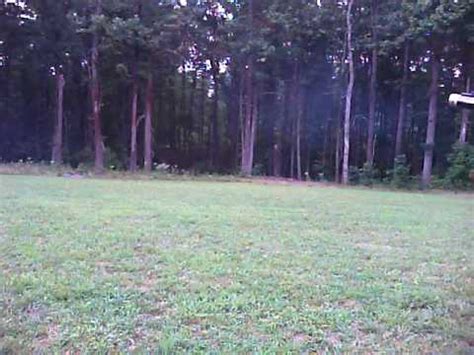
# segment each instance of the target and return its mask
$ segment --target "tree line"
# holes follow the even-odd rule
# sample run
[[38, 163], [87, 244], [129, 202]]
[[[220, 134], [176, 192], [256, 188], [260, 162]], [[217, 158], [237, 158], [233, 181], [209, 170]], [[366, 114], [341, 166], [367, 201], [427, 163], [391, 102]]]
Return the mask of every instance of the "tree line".
[[4, 161], [32, 160], [49, 161], [55, 164], [90, 165], [99, 173], [108, 168], [150, 171], [160, 163], [200, 172], [256, 174], [299, 179], [311, 178], [330, 179], [346, 184], [363, 171], [383, 180], [399, 161], [404, 163], [412, 176], [420, 176], [423, 186], [429, 186], [432, 176], [446, 172], [454, 143], [468, 145], [473, 136], [468, 111], [457, 111], [445, 105], [450, 92], [469, 91], [474, 59], [474, 5], [468, 0], [186, 0], [174, 1], [132, 0], [0, 0], [0, 159]]

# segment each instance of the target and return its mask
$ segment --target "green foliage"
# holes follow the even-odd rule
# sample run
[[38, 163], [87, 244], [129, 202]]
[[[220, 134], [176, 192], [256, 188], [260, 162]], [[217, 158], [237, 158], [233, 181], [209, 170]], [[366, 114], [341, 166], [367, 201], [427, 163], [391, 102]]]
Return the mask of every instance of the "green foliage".
[[354, 166], [350, 166], [349, 169], [349, 182], [353, 185], [358, 185], [360, 182], [360, 170], [358, 167]]
[[467, 144], [459, 144], [459, 143], [453, 146], [453, 152], [448, 157], [449, 167], [444, 179], [444, 185], [448, 188], [457, 188], [461, 189], [466, 188], [474, 188], [474, 146]]
[[407, 161], [406, 155], [400, 155], [395, 158], [394, 168], [391, 173], [391, 186], [395, 188], [404, 189], [409, 188], [412, 180], [410, 174], [410, 167]]
[[[94, 15], [96, 0], [59, 1], [55, 0], [0, 1], [0, 83], [0, 136], [0, 159], [13, 162], [31, 156], [37, 161], [50, 161], [52, 124], [56, 109], [55, 75], [60, 71], [65, 75], [64, 130], [64, 156], [67, 163], [89, 167], [92, 163], [90, 128], [90, 57], [93, 32], [97, 34], [99, 54], [98, 72], [101, 100], [101, 130], [108, 150], [107, 165], [119, 169], [128, 166], [127, 157], [130, 150], [131, 82], [138, 84], [138, 115], [142, 118], [145, 108], [146, 79], [153, 77], [153, 136], [155, 157], [163, 150], [169, 150], [178, 165], [204, 172], [239, 171], [236, 165], [241, 137], [239, 115], [244, 110], [246, 67], [252, 61], [258, 122], [254, 173], [261, 174], [270, 171], [271, 142], [278, 135], [281, 141], [282, 176], [291, 176], [288, 162], [295, 142], [293, 123], [296, 91], [302, 96], [302, 161], [310, 162], [317, 158], [325, 166], [312, 170], [311, 176], [321, 179], [335, 175], [336, 118], [343, 100], [343, 89], [347, 79], [345, 1], [269, 0], [253, 0], [253, 21], [250, 15], [250, 1], [213, 0], [209, 1], [188, 0], [184, 6], [175, 0], [158, 1], [103, 0], [101, 15]], [[426, 98], [430, 57], [435, 51], [441, 61], [440, 102], [446, 102], [447, 87], [459, 90], [466, 86], [452, 74], [460, 70], [462, 80], [470, 71], [469, 45], [474, 40], [473, 7], [470, 1], [357, 0], [355, 4], [353, 41], [357, 59], [356, 68], [357, 87], [366, 88], [371, 67], [370, 53], [375, 47], [379, 57], [377, 79], [377, 148], [375, 165], [381, 170], [376, 172], [361, 166], [351, 168], [351, 182], [370, 186], [386, 173], [394, 146], [393, 128], [403, 69], [404, 48], [406, 44], [410, 64], [407, 119], [411, 126], [403, 140], [417, 148], [423, 145], [428, 104]], [[352, 164], [363, 161], [366, 124], [367, 94], [362, 88], [354, 95], [351, 153]], [[446, 169], [446, 155], [453, 142], [453, 112], [440, 108], [438, 137], [434, 148], [437, 155], [435, 169], [442, 175]], [[214, 140], [219, 143], [219, 164], [211, 164]], [[143, 147], [143, 124], [139, 124], [138, 145], [140, 161]], [[409, 161], [415, 174], [419, 174], [419, 164]], [[377, 42], [373, 36], [373, 28], [378, 32]], [[375, 2], [379, 6], [373, 19]]]
[[[94, 154], [90, 147], [87, 147], [82, 150], [70, 158], [70, 161], [73, 168], [78, 167], [82, 171], [92, 171], [94, 162]], [[107, 146], [104, 153], [104, 165], [106, 169], [115, 170], [122, 170], [126, 168], [126, 166], [123, 161], [114, 150]]]
[[255, 176], [264, 176], [265, 174], [265, 166], [262, 164], [255, 164], [252, 170], [252, 175]]
[[359, 183], [365, 186], [372, 186], [376, 180], [379, 180], [377, 174], [377, 170], [371, 165], [367, 163], [366, 162], [361, 170], [360, 168], [359, 175]]

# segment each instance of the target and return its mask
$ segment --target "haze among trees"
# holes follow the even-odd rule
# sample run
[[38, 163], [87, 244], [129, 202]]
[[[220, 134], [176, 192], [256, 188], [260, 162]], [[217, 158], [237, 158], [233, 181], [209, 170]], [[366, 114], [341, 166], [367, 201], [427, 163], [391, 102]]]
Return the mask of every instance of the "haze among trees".
[[470, 0], [207, 0], [156, 1], [148, 0], [0, 0], [0, 160], [5, 161], [31, 160], [90, 167], [101, 173], [106, 169], [151, 170], [161, 163], [189, 171], [332, 180], [346, 184], [365, 176], [381, 180], [392, 177], [395, 166], [402, 167], [412, 176], [419, 176], [424, 188], [431, 184], [433, 175], [444, 176], [452, 160], [452, 151], [466, 150], [474, 138], [469, 112], [449, 108], [446, 101], [449, 93], [469, 90], [474, 64], [474, 6]]

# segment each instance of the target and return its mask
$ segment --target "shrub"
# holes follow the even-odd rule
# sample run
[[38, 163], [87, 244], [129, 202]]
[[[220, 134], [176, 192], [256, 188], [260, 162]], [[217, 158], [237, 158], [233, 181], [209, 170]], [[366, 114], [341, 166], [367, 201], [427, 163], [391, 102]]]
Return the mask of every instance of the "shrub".
[[411, 181], [410, 172], [410, 168], [407, 163], [407, 159], [405, 155], [400, 155], [395, 158], [394, 170], [391, 173], [392, 177], [391, 181], [391, 185], [395, 188], [409, 188]]
[[257, 165], [256, 163], [252, 169], [252, 176], [264, 176], [265, 174], [265, 166], [263, 164], [257, 163]]
[[358, 167], [354, 166], [350, 166], [349, 169], [349, 182], [354, 185], [356, 185], [360, 183], [360, 170]]
[[376, 171], [373, 166], [367, 163], [365, 163], [359, 172], [359, 183], [366, 186], [372, 186], [377, 178], [377, 174]]
[[449, 167], [444, 179], [444, 186], [448, 188], [459, 188], [461, 189], [474, 187], [474, 146], [466, 144], [460, 144], [458, 143], [453, 146], [453, 152], [448, 157]]
[[121, 160], [116, 152], [109, 147], [106, 147], [105, 151], [104, 152], [104, 164], [106, 169], [115, 170], [122, 170], [126, 169], [126, 167], [122, 160]]

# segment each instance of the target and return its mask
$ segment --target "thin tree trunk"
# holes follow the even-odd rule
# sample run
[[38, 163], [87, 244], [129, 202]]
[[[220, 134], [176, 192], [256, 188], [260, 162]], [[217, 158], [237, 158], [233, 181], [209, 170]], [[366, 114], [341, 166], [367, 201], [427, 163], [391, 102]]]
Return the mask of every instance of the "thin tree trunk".
[[[242, 145], [242, 151], [241, 170], [242, 174], [248, 176], [252, 174], [254, 149], [256, 128], [256, 94], [254, 91], [254, 85], [253, 78], [254, 72], [253, 59], [250, 54], [247, 59], [247, 64], [244, 75], [245, 79], [245, 94], [244, 92], [245, 107], [244, 120], [242, 129], [244, 130], [242, 137], [243, 138]], [[249, 18], [250, 36], [253, 36], [254, 24], [254, 0], [249, 0]]]
[[176, 134], [177, 125], [176, 124], [177, 117], [176, 112], [176, 89], [175, 85], [177, 85], [174, 77], [169, 80], [170, 87], [168, 87], [169, 92], [167, 100], [169, 109], [168, 111], [168, 115], [170, 119], [170, 132], [168, 135], [170, 148], [173, 150], [176, 149], [180, 149], [177, 147]]
[[337, 87], [335, 83], [335, 91], [334, 89], [336, 109], [335, 114], [335, 124], [336, 130], [335, 139], [336, 143], [334, 160], [335, 168], [335, 182], [340, 184], [341, 180], [341, 162], [342, 140], [342, 126], [341, 128], [343, 106], [341, 96], [342, 98], [342, 81], [338, 79]]
[[341, 120], [341, 116], [339, 115], [337, 116], [336, 129], [336, 141], [335, 162], [335, 182], [340, 184], [341, 180], [341, 157], [342, 135]]
[[431, 82], [429, 90], [429, 107], [426, 138], [424, 158], [422, 178], [422, 186], [424, 189], [428, 188], [431, 183], [434, 150], [437, 116], [438, 92], [439, 66], [440, 68], [439, 59], [435, 53], [432, 57], [431, 74]]
[[408, 69], [409, 59], [409, 45], [408, 40], [405, 44], [404, 53], [403, 76], [401, 85], [400, 98], [398, 118], [397, 127], [396, 139], [395, 154], [395, 158], [401, 155], [403, 151], [403, 137], [404, 127], [406, 116], [406, 101], [407, 87], [408, 75], [409, 67]]
[[243, 131], [241, 171], [243, 175], [249, 176], [252, 172], [253, 161], [252, 158], [253, 149], [252, 140], [253, 142], [252, 131], [254, 116], [254, 103], [253, 72], [253, 65], [252, 60], [250, 57], [245, 71], [246, 89], [244, 94], [245, 110], [244, 109]]
[[218, 123], [219, 109], [218, 105], [219, 101], [219, 84], [218, 79], [219, 69], [218, 64], [214, 59], [211, 62], [213, 74], [214, 86], [213, 110], [211, 118], [212, 122], [211, 121], [212, 140], [210, 152], [211, 158], [211, 167], [216, 168], [218, 164], [218, 160], [220, 142], [219, 141], [219, 128]]
[[194, 125], [195, 124], [194, 119], [195, 96], [196, 95], [197, 87], [197, 71], [194, 71], [193, 77], [192, 86], [189, 97], [188, 110], [187, 115], [189, 120], [188, 125], [187, 134], [187, 138], [189, 149], [192, 151], [194, 143], [193, 139]]
[[[99, 41], [98, 34], [95, 30], [93, 34], [91, 60], [91, 89], [92, 111], [92, 115], [94, 131], [95, 169], [96, 173], [101, 173], [104, 169], [104, 150], [105, 150], [102, 133], [101, 120], [101, 114], [100, 110], [101, 102], [100, 86], [98, 72], [98, 66], [99, 56], [98, 47]], [[96, 0], [96, 10], [95, 15], [100, 17], [102, 10], [102, 0]]]
[[[129, 166], [129, 170], [134, 173], [137, 169], [137, 148], [138, 114], [138, 93], [139, 87], [138, 76], [138, 72], [139, 50], [138, 45], [135, 41], [134, 52], [133, 75], [132, 92], [131, 122], [130, 153]], [[135, 14], [139, 19], [141, 15], [141, 0], [135, 0]]]
[[349, 82], [347, 86], [344, 125], [344, 134], [343, 157], [342, 179], [342, 183], [346, 185], [349, 183], [349, 164], [350, 142], [351, 111], [352, 107], [352, 97], [355, 80], [355, 75], [353, 54], [352, 41], [352, 24], [351, 17], [354, 0], [349, 0], [346, 18], [347, 26], [347, 44], [349, 68]]
[[369, 104], [368, 127], [367, 147], [366, 156], [366, 161], [369, 166], [372, 167], [374, 163], [374, 155], [375, 149], [374, 142], [375, 122], [377, 87], [378, 52], [377, 47], [377, 31], [376, 27], [377, 15], [377, 0], [372, 0], [372, 12], [371, 19], [373, 42], [373, 46], [371, 57], [370, 83], [369, 92]]
[[278, 109], [277, 118], [275, 125], [273, 152], [272, 160], [273, 164], [273, 176], [278, 177], [282, 176], [282, 160], [283, 138], [284, 124], [285, 120], [286, 94], [286, 86], [284, 81], [281, 81], [278, 87], [278, 94], [279, 102], [277, 108]]
[[227, 110], [228, 123], [227, 130], [227, 137], [230, 143], [231, 168], [234, 169], [237, 163], [238, 159], [239, 125], [241, 110], [240, 91], [241, 93], [241, 86], [242, 88], [240, 76], [236, 72], [232, 77], [231, 87], [231, 91], [228, 97], [229, 100], [227, 104], [228, 109]]
[[241, 82], [239, 92], [239, 114], [240, 136], [240, 143], [241, 141], [240, 148], [241, 150], [240, 154], [240, 158], [243, 163], [243, 154], [245, 138], [245, 128], [244, 130], [245, 124], [245, 93], [246, 77], [244, 72], [241, 76]]
[[152, 123], [153, 115], [154, 93], [154, 83], [153, 74], [151, 71], [148, 75], [147, 83], [146, 96], [145, 114], [144, 147], [144, 170], [149, 173], [152, 169], [153, 161], [153, 128]]
[[56, 121], [54, 133], [52, 155], [52, 162], [59, 165], [63, 163], [63, 126], [64, 122], [63, 113], [63, 102], [65, 81], [63, 73], [58, 73], [56, 78], [57, 100]]
[[250, 153], [249, 166], [251, 172], [253, 165], [255, 150], [255, 145], [257, 128], [258, 110], [258, 91], [256, 88], [254, 91], [253, 101], [252, 108], [253, 106], [252, 117], [251, 136], [250, 140], [249, 155]]
[[300, 89], [299, 90], [297, 106], [296, 129], [296, 154], [297, 174], [297, 178], [298, 180], [302, 180], [302, 170], [301, 147], [301, 124], [303, 113], [303, 96]]
[[205, 81], [204, 77], [201, 77], [201, 90], [200, 94], [201, 94], [199, 102], [199, 143], [202, 148], [204, 145], [204, 128], [205, 124], [206, 106], [206, 92]]
[[292, 117], [291, 124], [291, 139], [290, 158], [290, 178], [293, 179], [295, 178], [295, 129], [295, 122], [294, 117]]
[[[464, 109], [463, 111], [462, 109], [461, 120], [461, 125], [460, 132], [459, 141], [462, 145], [467, 143], [467, 138], [469, 122], [469, 117], [470, 111], [466, 109]], [[466, 92], [470, 92], [470, 78], [469, 74], [466, 75], [468, 75], [466, 79]]]
[[129, 170], [134, 173], [137, 169], [137, 126], [138, 122], [137, 118], [138, 102], [138, 79], [134, 73], [134, 81], [132, 85], [132, 95], [131, 116], [130, 147]]

